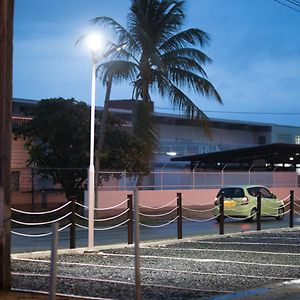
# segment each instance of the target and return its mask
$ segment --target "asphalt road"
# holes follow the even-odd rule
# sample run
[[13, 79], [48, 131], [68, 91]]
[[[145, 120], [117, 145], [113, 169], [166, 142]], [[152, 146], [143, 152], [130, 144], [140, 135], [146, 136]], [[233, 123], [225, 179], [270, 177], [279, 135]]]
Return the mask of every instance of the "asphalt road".
[[[214, 236], [196, 237], [182, 240], [162, 241], [155, 243], [145, 243], [141, 245], [141, 278], [143, 299], [206, 299], [212, 297], [229, 295], [234, 292], [252, 289], [258, 293], [262, 293], [266, 290], [265, 286], [300, 279], [300, 226], [294, 229], [272, 230], [257, 232], [247, 232], [222, 236]], [[134, 299], [135, 288], [134, 257], [134, 248], [126, 246], [128, 247], [103, 247], [94, 252], [70, 253], [59, 255], [57, 287], [59, 293], [72, 294], [93, 297], [97, 299]], [[14, 288], [32, 290], [48, 290], [50, 261], [48, 256], [35, 256], [31, 254], [12, 258], [12, 280]]]
[[[42, 237], [25, 237], [13, 234], [12, 235], [12, 253], [38, 251], [51, 249], [51, 235]], [[200, 222], [195, 222], [187, 221], [183, 222], [183, 237], [187, 237], [212, 234], [218, 234], [219, 230], [219, 224], [214, 220], [204, 222], [201, 219]], [[163, 227], [151, 228], [141, 226], [140, 229], [141, 241], [157, 240], [171, 238], [176, 238], [177, 234], [177, 223], [175, 222]], [[95, 231], [95, 245], [108, 245], [127, 242], [127, 226], [125, 225], [114, 229], [103, 231]], [[238, 232], [243, 232], [256, 230], [256, 223], [234, 220], [230, 220], [226, 219], [225, 224], [225, 233]], [[282, 221], [278, 221], [273, 218], [267, 218], [262, 220], [262, 229], [267, 229], [289, 227], [287, 215]], [[86, 247], [87, 245], [88, 231], [81, 228], [76, 228], [76, 247]], [[20, 228], [12, 229], [17, 232], [28, 234], [35, 234], [51, 232], [51, 227], [38, 228], [34, 227]], [[69, 230], [68, 228], [60, 232], [59, 248], [69, 248]], [[300, 216], [294, 220], [295, 225], [300, 224]], [[158, 224], [153, 225], [163, 225], [164, 223]]]

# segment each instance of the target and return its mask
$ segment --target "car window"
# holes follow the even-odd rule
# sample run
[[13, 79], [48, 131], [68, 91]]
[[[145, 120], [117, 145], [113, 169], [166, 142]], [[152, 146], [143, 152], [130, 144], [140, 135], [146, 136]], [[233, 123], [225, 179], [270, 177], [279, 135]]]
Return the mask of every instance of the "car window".
[[262, 197], [267, 198], [273, 198], [273, 196], [271, 192], [265, 188], [262, 188], [261, 186], [260, 190]]
[[259, 192], [259, 187], [250, 187], [252, 188], [248, 188], [247, 190], [249, 194], [250, 195], [256, 197], [257, 197], [257, 196]]
[[231, 188], [222, 188], [218, 193], [217, 197], [221, 196], [222, 192], [223, 193], [225, 198], [243, 198], [244, 196], [244, 192], [242, 188], [237, 188], [233, 187]]

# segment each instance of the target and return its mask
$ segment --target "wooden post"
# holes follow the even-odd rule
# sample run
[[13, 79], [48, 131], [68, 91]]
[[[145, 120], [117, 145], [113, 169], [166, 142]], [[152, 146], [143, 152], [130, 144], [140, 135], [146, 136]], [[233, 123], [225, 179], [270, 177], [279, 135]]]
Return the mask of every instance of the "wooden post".
[[73, 196], [71, 200], [71, 204], [70, 209], [71, 207], [70, 221], [71, 225], [70, 226], [70, 249], [75, 249], [76, 247], [76, 216], [75, 214], [76, 210], [75, 197]]
[[219, 234], [222, 235], [224, 234], [224, 194], [221, 194], [220, 199], [219, 206], [220, 204], [220, 208], [219, 225]]
[[181, 193], [177, 193], [177, 217], [178, 215], [177, 224], [177, 237], [178, 239], [182, 239], [182, 195]]
[[290, 192], [290, 213], [289, 224], [290, 228], [293, 228], [294, 226], [294, 192], [292, 189]]
[[10, 253], [11, 207], [10, 168], [11, 170], [11, 149], [12, 133], [11, 128], [12, 96], [12, 88], [13, 34], [13, 24], [14, 0], [1, 0], [0, 3], [0, 263], [0, 291], [8, 291], [11, 287], [11, 262]]
[[258, 193], [257, 200], [257, 231], [260, 231], [261, 229], [261, 193]]
[[128, 199], [127, 203], [128, 211], [128, 244], [133, 244], [133, 208], [132, 199], [132, 195], [127, 195], [127, 199]]

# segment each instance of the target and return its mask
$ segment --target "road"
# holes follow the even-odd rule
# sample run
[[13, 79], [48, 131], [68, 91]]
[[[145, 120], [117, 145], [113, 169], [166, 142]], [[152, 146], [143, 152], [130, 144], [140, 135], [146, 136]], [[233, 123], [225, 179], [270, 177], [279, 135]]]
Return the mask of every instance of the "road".
[[[51, 249], [51, 236], [39, 237], [23, 237], [12, 234], [12, 253], [38, 251]], [[219, 224], [213, 220], [212, 221], [202, 222], [195, 222], [187, 221], [183, 223], [183, 237], [188, 237], [214, 234], [218, 234], [219, 230]], [[177, 223], [172, 223], [166, 226], [155, 228], [140, 227], [140, 231], [141, 241], [157, 240], [161, 240], [169, 238], [176, 238], [177, 234]], [[127, 226], [125, 225], [115, 229], [103, 231], [95, 231], [95, 245], [107, 245], [127, 242]], [[256, 230], [256, 223], [232, 220], [225, 220], [225, 233], [240, 232], [244, 232]], [[262, 229], [267, 229], [289, 227], [287, 215], [282, 221], [277, 221], [272, 218], [262, 220]], [[86, 229], [76, 228], [76, 247], [86, 247], [88, 233]], [[13, 230], [20, 233], [35, 234], [49, 232], [51, 231], [51, 227], [46, 227], [42, 228], [18, 228]], [[69, 248], [69, 229], [60, 232], [59, 248]], [[294, 220], [295, 225], [300, 225], [300, 219], [299, 217]]]

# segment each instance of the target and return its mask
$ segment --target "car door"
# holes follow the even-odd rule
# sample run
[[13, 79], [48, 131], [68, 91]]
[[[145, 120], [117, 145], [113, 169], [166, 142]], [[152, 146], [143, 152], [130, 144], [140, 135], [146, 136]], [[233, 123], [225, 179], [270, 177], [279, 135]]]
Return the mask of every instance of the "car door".
[[262, 195], [261, 202], [261, 214], [264, 215], [271, 215], [275, 216], [277, 214], [278, 206], [276, 199], [274, 199], [274, 195], [266, 188], [262, 187], [260, 189], [261, 197]]

